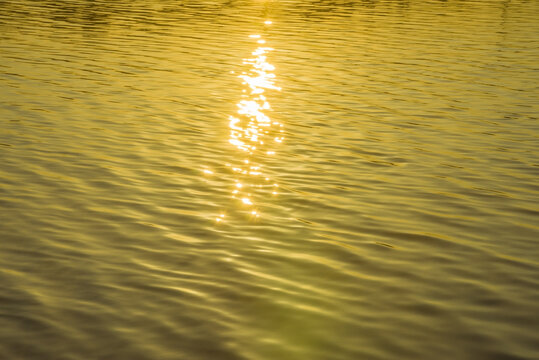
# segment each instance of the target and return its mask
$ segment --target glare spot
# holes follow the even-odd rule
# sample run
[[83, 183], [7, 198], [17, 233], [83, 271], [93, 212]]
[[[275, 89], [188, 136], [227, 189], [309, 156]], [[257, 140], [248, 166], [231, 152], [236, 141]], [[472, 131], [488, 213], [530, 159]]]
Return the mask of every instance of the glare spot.
[[213, 172], [211, 170], [207, 169], [206, 168], [203, 172], [206, 174], [213, 174]]
[[[267, 95], [272, 90], [280, 91], [280, 87], [276, 85], [275, 67], [268, 62], [268, 55], [273, 49], [267, 46], [265, 41], [260, 34], [252, 34], [248, 37], [256, 40], [259, 45], [252, 51], [250, 56], [243, 59], [244, 71], [238, 70], [237, 75], [244, 87], [237, 103], [237, 113], [229, 118], [229, 129], [230, 135], [227, 141], [238, 150], [236, 157], [236, 164], [228, 165], [237, 178], [231, 191], [232, 198], [238, 199], [245, 205], [252, 205], [258, 191], [268, 193], [262, 189], [273, 183], [264, 173], [264, 168], [259, 161], [260, 155], [266, 154], [271, 155], [275, 154], [276, 142], [280, 142], [284, 139], [278, 130], [281, 123], [270, 118], [272, 108], [270, 104], [271, 96]], [[266, 181], [265, 185], [256, 182], [254, 178], [258, 176]], [[258, 210], [253, 210], [254, 206], [249, 209], [253, 216], [259, 217]], [[254, 194], [247, 193], [244, 189], [250, 189]], [[270, 190], [275, 196], [276, 192], [271, 186]], [[270, 25], [273, 21], [267, 20], [265, 24]], [[224, 219], [220, 215], [219, 219]]]
[[272, 21], [268, 20], [264, 22], [264, 24], [269, 25], [273, 24], [272, 23]]

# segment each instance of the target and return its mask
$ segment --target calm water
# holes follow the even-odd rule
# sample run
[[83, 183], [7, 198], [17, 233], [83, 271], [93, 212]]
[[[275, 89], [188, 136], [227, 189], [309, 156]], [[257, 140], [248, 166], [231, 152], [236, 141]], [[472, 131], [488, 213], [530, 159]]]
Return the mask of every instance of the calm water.
[[539, 359], [539, 163], [537, 158], [539, 141], [539, 0], [424, 1], [260, 0], [48, 1], [0, 0], [0, 359], [268, 359], [313, 360], [366, 359]]

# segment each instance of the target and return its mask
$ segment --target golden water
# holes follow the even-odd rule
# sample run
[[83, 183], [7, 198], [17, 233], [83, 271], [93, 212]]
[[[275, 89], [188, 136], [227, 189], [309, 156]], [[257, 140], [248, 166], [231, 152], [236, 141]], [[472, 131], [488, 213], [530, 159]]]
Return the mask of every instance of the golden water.
[[539, 2], [529, 0], [419, 1], [389, 0], [340, 1], [318, 0], [52, 1], [0, 0], [0, 342], [0, 359], [323, 359], [539, 359], [538, 147], [539, 123]]

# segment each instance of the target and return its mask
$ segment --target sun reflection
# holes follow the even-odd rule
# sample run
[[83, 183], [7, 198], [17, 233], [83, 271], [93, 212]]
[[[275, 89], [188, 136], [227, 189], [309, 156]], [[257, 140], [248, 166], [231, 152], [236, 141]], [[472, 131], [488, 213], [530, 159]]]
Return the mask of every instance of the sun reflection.
[[[237, 109], [235, 114], [228, 117], [229, 135], [228, 142], [234, 150], [234, 160], [224, 164], [234, 178], [230, 191], [233, 199], [238, 202], [239, 208], [244, 213], [252, 220], [260, 216], [259, 206], [254, 202], [260, 198], [261, 193], [271, 197], [278, 194], [276, 190], [278, 186], [265, 171], [264, 166], [276, 153], [277, 146], [284, 141], [283, 130], [283, 125], [268, 115], [272, 109], [267, 96], [272, 91], [281, 91], [280, 87], [275, 84], [275, 67], [268, 62], [268, 54], [275, 49], [266, 45], [267, 41], [261, 34], [252, 34], [248, 37], [256, 43], [250, 57], [243, 59], [245, 70], [237, 75], [244, 86], [240, 94], [241, 98], [236, 104]], [[214, 170], [206, 167], [201, 170], [207, 178], [216, 178]], [[216, 224], [225, 221], [225, 214], [221, 213], [215, 217]], [[270, 26], [272, 21], [268, 20], [263, 23]], [[229, 73], [236, 74], [236, 70]]]
[[[275, 147], [284, 140], [281, 123], [271, 119], [268, 114], [271, 110], [271, 106], [266, 96], [268, 92], [282, 90], [275, 83], [275, 67], [267, 61], [267, 56], [273, 49], [267, 45], [261, 34], [253, 34], [248, 37], [256, 42], [257, 46], [252, 52], [250, 57], [243, 60], [243, 65], [249, 67], [238, 76], [245, 87], [242, 91], [241, 99], [237, 104], [237, 114], [229, 116], [229, 142], [237, 152], [235, 165], [227, 164], [227, 166], [236, 177], [235, 182], [231, 190], [232, 197], [238, 200], [241, 206], [253, 216], [257, 217], [260, 215], [259, 210], [254, 208], [255, 204], [252, 198], [260, 192], [276, 195], [275, 185], [270, 182], [270, 178], [264, 172], [263, 162], [264, 158], [275, 154]], [[264, 25], [270, 25], [271, 21], [264, 21]]]

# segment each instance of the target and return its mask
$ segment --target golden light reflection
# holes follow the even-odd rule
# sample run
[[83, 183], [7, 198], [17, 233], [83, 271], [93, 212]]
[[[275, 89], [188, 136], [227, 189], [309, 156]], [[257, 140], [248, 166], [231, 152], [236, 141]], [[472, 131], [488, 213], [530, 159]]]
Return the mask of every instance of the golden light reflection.
[[[229, 142], [234, 148], [236, 152], [236, 165], [226, 164], [235, 176], [235, 181], [231, 189], [231, 194], [251, 217], [259, 217], [260, 213], [255, 204], [253, 197], [259, 193], [265, 192], [274, 196], [277, 195], [276, 184], [272, 183], [270, 178], [264, 172], [263, 159], [276, 154], [275, 147], [284, 140], [282, 126], [280, 122], [270, 119], [268, 113], [272, 109], [267, 97], [268, 92], [282, 90], [275, 83], [274, 66], [268, 62], [267, 56], [273, 49], [267, 46], [261, 34], [253, 34], [248, 37], [256, 42], [257, 46], [249, 58], [243, 59], [243, 65], [249, 67], [238, 76], [245, 87], [242, 91], [241, 99], [237, 104], [237, 113], [229, 117]], [[264, 25], [270, 25], [271, 21], [267, 20]], [[221, 221], [223, 217], [218, 217], [216, 221]]]

